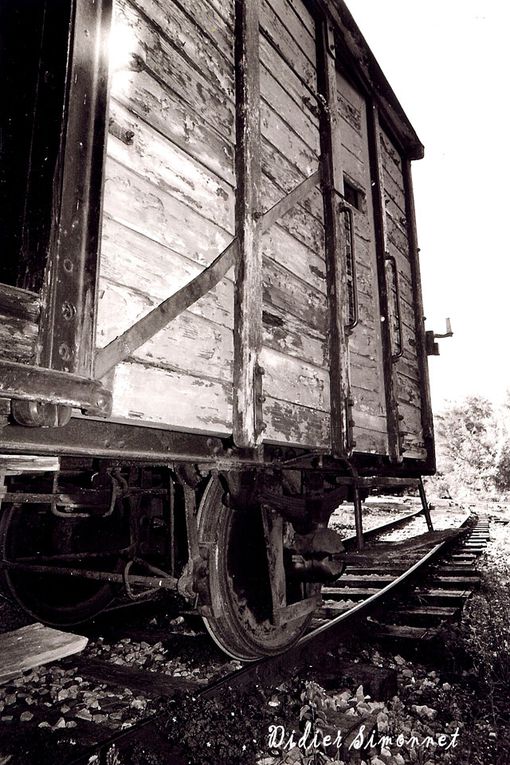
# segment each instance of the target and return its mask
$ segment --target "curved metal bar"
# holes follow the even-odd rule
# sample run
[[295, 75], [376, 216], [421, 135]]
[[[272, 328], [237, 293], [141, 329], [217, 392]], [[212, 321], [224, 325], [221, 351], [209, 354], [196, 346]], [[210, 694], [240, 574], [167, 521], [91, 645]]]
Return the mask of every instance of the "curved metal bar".
[[404, 349], [403, 344], [403, 328], [401, 308], [400, 293], [398, 270], [396, 259], [393, 255], [386, 253], [385, 258], [386, 262], [391, 262], [394, 274], [395, 302], [395, 311], [398, 327], [398, 350], [394, 353], [392, 353], [392, 360], [396, 361], [403, 356]]
[[347, 285], [352, 287], [352, 319], [345, 327], [347, 333], [352, 332], [359, 322], [359, 308], [357, 282], [355, 245], [354, 224], [354, 216], [352, 208], [348, 205], [342, 204], [340, 207], [340, 213], [345, 213], [348, 220], [346, 246], [346, 261], [347, 269], [350, 264], [351, 278], [350, 286], [348, 279]]

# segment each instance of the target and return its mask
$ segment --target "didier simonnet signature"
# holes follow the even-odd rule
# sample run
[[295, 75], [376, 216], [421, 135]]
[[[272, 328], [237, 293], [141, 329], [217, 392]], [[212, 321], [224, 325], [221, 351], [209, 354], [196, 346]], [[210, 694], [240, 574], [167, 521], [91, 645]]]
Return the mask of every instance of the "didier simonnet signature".
[[[377, 747], [384, 748], [390, 750], [394, 748], [427, 748], [434, 745], [445, 750], [456, 747], [458, 742], [459, 728], [457, 727], [453, 733], [438, 733], [433, 736], [424, 736], [406, 735], [402, 733], [392, 736], [377, 734], [372, 730], [369, 736], [365, 725], [360, 725], [358, 732], [348, 745], [348, 750], [366, 750]], [[304, 731], [297, 731], [293, 730], [289, 733], [283, 725], [270, 725], [268, 739], [269, 749], [290, 750], [296, 747], [308, 752], [322, 748], [336, 747], [338, 750], [345, 743], [341, 731], [337, 731], [335, 735], [325, 734], [319, 729], [312, 730], [312, 724], [307, 721]]]

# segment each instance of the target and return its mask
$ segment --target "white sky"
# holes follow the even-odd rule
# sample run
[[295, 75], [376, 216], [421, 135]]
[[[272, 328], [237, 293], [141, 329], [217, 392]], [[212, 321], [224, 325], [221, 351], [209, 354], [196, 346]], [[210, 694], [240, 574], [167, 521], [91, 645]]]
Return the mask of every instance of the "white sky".
[[413, 165], [425, 309], [428, 329], [445, 332], [445, 316], [451, 317], [454, 338], [439, 341], [441, 356], [429, 358], [434, 406], [439, 408], [445, 399], [453, 400], [475, 392], [497, 401], [510, 386], [510, 228], [509, 187], [510, 178], [509, 63], [510, 1], [504, 0], [346, 0], [349, 8], [425, 146], [425, 158]]

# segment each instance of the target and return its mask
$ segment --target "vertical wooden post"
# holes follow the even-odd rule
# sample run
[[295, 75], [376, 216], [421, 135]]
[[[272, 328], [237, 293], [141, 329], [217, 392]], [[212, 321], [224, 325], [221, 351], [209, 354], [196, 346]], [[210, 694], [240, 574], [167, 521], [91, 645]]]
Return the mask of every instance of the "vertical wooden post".
[[326, 239], [325, 243], [328, 292], [331, 420], [331, 444], [333, 453], [339, 456], [346, 456], [355, 444], [349, 443], [351, 399], [348, 372], [348, 343], [345, 328], [348, 296], [345, 257], [345, 227], [338, 209], [344, 190], [341, 156], [341, 139], [337, 100], [334, 30], [326, 19], [318, 25], [318, 89], [324, 100], [324, 107], [321, 112], [320, 131], [324, 211]]
[[107, 124], [108, 74], [107, 45], [111, 22], [112, 0], [98, 0], [94, 2], [79, 0], [75, 5], [72, 33], [71, 59], [68, 63], [68, 97], [65, 118], [65, 131], [61, 153], [60, 195], [56, 212], [57, 219], [50, 245], [50, 259], [44, 295], [45, 315], [41, 324], [43, 328], [42, 344], [39, 362], [42, 366], [91, 378], [93, 374], [97, 275], [101, 218], [101, 207]]
[[402, 451], [400, 435], [398, 405], [395, 387], [394, 366], [392, 355], [386, 262], [386, 255], [388, 247], [388, 237], [385, 204], [384, 199], [384, 185], [380, 141], [380, 130], [377, 105], [368, 101], [367, 106], [368, 128], [375, 228], [377, 269], [379, 289], [379, 297], [381, 321], [381, 337], [383, 352], [383, 364], [389, 455], [391, 462], [402, 462]]
[[404, 160], [403, 169], [407, 227], [413, 289], [413, 304], [415, 319], [416, 347], [420, 374], [421, 414], [424, 441], [427, 453], [427, 469], [432, 473], [436, 470], [433, 421], [425, 332], [425, 321], [422, 295], [415, 211], [413, 189], [410, 160]]
[[234, 355], [233, 433], [236, 445], [240, 447], [254, 447], [262, 434], [261, 410], [262, 394], [261, 377], [263, 373], [258, 364], [261, 343], [262, 321], [262, 257], [260, 243], [260, 231], [256, 220], [259, 212], [260, 161], [259, 0], [236, 0], [235, 49], [236, 75], [236, 134], [237, 138], [236, 157], [237, 190], [236, 201], [236, 234], [238, 241], [238, 259], [236, 265]]

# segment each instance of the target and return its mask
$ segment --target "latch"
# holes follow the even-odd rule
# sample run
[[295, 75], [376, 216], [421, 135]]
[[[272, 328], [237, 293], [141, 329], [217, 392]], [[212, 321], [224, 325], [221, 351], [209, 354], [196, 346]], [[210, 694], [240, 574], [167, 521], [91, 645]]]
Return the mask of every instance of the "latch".
[[433, 331], [426, 331], [426, 351], [427, 355], [439, 355], [439, 345], [436, 341], [437, 339], [448, 338], [453, 336], [453, 332], [451, 326], [451, 322], [450, 318], [446, 318], [446, 332], [442, 334], [437, 334]]

